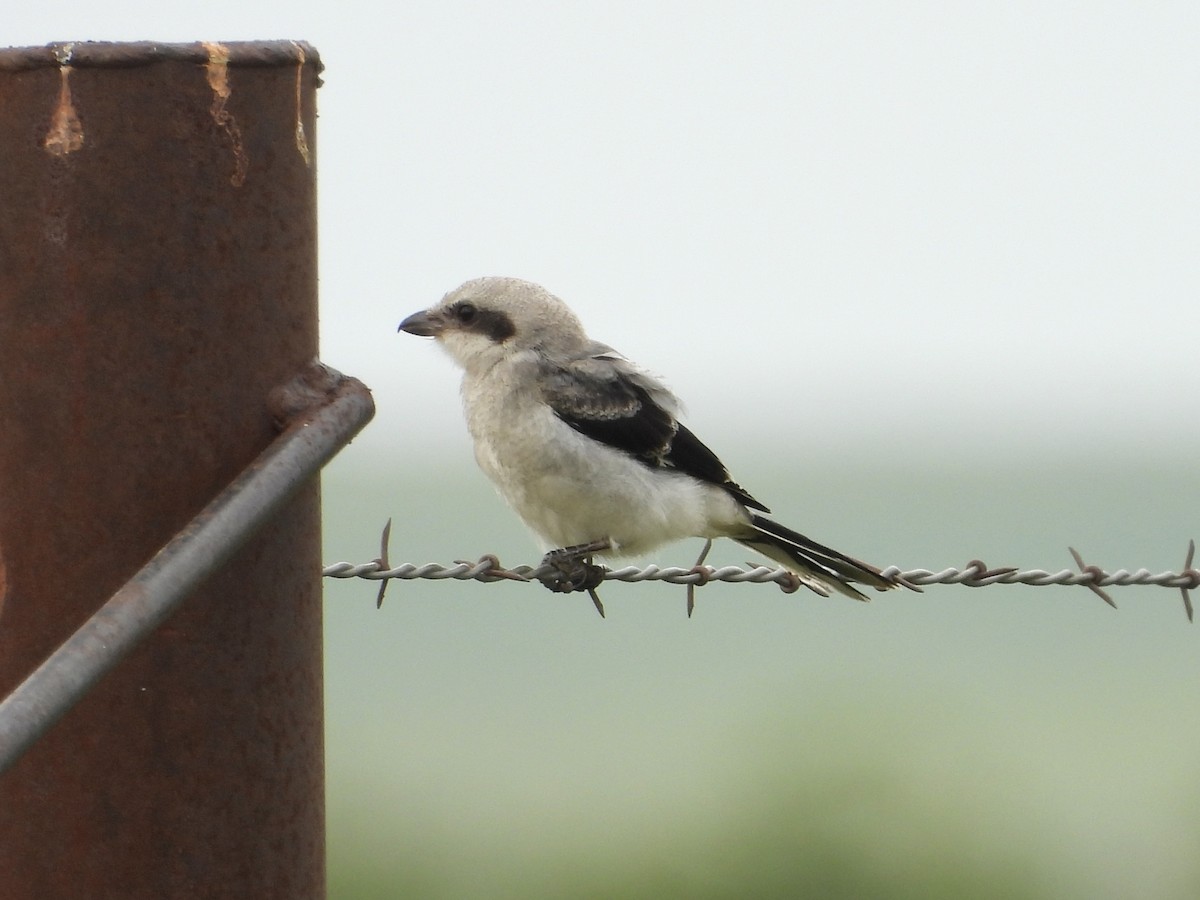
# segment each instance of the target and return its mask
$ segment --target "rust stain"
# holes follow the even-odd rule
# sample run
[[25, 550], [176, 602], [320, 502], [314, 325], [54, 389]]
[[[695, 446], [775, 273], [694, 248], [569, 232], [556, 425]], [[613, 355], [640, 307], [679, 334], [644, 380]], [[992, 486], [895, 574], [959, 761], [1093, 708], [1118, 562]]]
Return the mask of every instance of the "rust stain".
[[236, 188], [245, 183], [248, 167], [248, 159], [245, 152], [241, 131], [233, 115], [225, 108], [231, 93], [228, 74], [229, 50], [223, 44], [216, 42], [202, 42], [209, 57], [206, 66], [206, 77], [214, 98], [209, 111], [214, 121], [229, 137], [232, 147], [235, 163], [235, 169], [229, 180]]
[[53, 155], [61, 158], [83, 147], [84, 141], [84, 134], [81, 122], [73, 104], [70, 87], [71, 66], [65, 63], [60, 66], [60, 89], [56, 107], [53, 114], [51, 126], [43, 142], [43, 148]]
[[293, 41], [298, 53], [298, 60], [296, 69], [295, 88], [295, 109], [296, 115], [295, 138], [297, 148], [306, 165], [311, 167], [311, 155], [307, 140], [303, 120], [302, 109], [303, 84], [302, 79], [306, 58], [304, 47]]

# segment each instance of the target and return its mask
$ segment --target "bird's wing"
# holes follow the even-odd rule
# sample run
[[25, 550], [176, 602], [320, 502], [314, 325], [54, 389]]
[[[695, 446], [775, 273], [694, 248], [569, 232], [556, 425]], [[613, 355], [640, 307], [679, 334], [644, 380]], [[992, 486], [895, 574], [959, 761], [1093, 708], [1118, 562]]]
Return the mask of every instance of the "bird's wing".
[[560, 419], [585, 436], [626, 453], [649, 467], [673, 469], [721, 487], [746, 506], [767, 512], [767, 508], [731, 479], [728, 472], [717, 456], [677, 420], [678, 402], [672, 393], [656, 378], [604, 345], [592, 344], [585, 356], [562, 363], [545, 362], [540, 382], [544, 400]]

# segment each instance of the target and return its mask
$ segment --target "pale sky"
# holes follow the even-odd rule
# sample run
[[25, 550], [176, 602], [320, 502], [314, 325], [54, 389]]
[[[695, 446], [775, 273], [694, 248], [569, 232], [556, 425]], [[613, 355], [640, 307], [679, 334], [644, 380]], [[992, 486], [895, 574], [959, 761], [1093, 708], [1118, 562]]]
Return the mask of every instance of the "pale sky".
[[[694, 429], [766, 440], [797, 435], [807, 452], [841, 454], [863, 445], [919, 454], [1106, 451], [1096, 440], [1169, 455], [1200, 437], [1188, 399], [1197, 379], [1194, 299], [1200, 291], [1200, 119], [1200, 15], [1192, 4], [911, 4], [403, 2], [201, 4], [67, 2], [10, 10], [2, 38], [15, 46], [62, 40], [308, 40], [327, 66], [318, 97], [323, 359], [374, 387], [381, 412], [358, 446], [419, 455], [464, 442], [456, 395], [457, 375], [431, 346], [394, 332], [398, 321], [471, 276], [508, 273], [540, 281], [577, 309], [591, 333], [664, 376], [685, 400]], [[413, 435], [410, 416], [428, 425]]]

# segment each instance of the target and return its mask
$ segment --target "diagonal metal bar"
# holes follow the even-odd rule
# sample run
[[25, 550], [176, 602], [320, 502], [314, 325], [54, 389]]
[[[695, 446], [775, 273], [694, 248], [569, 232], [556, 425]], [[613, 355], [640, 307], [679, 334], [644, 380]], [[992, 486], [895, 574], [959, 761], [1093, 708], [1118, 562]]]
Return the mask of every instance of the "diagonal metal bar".
[[149, 633], [164, 621], [204, 579], [214, 572], [286, 502], [290, 496], [357, 434], [373, 416], [374, 405], [367, 387], [316, 362], [292, 382], [274, 391], [271, 399], [274, 415], [287, 428], [238, 476], [0, 704], [0, 774], [7, 769]]

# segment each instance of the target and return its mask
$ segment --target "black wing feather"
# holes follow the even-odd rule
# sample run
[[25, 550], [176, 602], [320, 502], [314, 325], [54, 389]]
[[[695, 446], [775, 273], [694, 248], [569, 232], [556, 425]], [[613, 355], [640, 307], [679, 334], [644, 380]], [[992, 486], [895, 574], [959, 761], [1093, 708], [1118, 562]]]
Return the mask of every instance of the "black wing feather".
[[718, 457], [689, 430], [679, 423], [666, 458], [669, 464], [679, 470], [722, 487], [747, 507], [770, 513], [770, 510], [738, 484], [731, 479], [729, 473]]
[[581, 434], [606, 445], [627, 453], [650, 468], [671, 468], [721, 487], [746, 506], [766, 512], [767, 508], [731, 479], [725, 467], [714, 453], [651, 396], [647, 390], [609, 365], [600, 367], [595, 364], [609, 361], [589, 359], [586, 374], [571, 366], [557, 367], [544, 373], [544, 398], [559, 418]]

